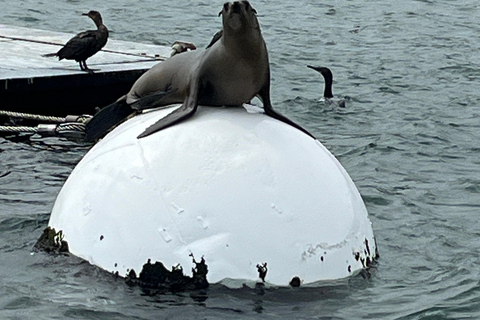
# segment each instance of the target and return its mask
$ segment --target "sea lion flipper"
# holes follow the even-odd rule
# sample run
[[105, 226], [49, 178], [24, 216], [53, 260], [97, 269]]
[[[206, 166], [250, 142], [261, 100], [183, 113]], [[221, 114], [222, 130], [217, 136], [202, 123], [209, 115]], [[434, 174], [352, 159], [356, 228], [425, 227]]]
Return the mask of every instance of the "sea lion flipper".
[[143, 138], [151, 134], [171, 126], [180, 122], [185, 119], [191, 117], [195, 112], [197, 108], [196, 103], [193, 107], [191, 104], [184, 103], [183, 105], [155, 123], [149, 127], [142, 133], [137, 137], [138, 139]]
[[220, 39], [223, 35], [223, 30], [221, 30], [217, 32], [213, 37], [211, 41], [207, 47], [206, 46], [207, 50], [209, 48], [219, 40], [220, 40]]
[[85, 141], [92, 142], [105, 136], [108, 131], [117, 126], [131, 116], [142, 110], [156, 107], [163, 106], [169, 103], [168, 98], [178, 90], [176, 89], [170, 89], [167, 91], [154, 93], [139, 99], [131, 104], [127, 104], [125, 96], [114, 103], [103, 108], [98, 112], [94, 116], [87, 124], [85, 130]]
[[279, 113], [274, 110], [271, 103], [270, 99], [269, 86], [269, 81], [260, 91], [258, 94], [260, 97], [263, 103], [264, 109], [265, 114], [266, 114], [271, 117], [281, 121], [294, 127], [300, 130], [310, 136], [314, 139], [316, 139], [314, 136], [305, 129], [291, 120]]
[[84, 140], [88, 142], [92, 142], [105, 136], [107, 132], [120, 123], [136, 112], [127, 104], [125, 98], [123, 98], [105, 107], [98, 112], [90, 119], [85, 128], [85, 136]]
[[196, 111], [198, 106], [199, 78], [198, 73], [191, 74], [190, 83], [190, 90], [189, 94], [185, 99], [182, 105], [178, 108], [146, 129], [146, 130], [137, 137], [138, 139], [143, 138], [151, 134], [171, 126], [180, 122], [185, 119], [191, 117]]

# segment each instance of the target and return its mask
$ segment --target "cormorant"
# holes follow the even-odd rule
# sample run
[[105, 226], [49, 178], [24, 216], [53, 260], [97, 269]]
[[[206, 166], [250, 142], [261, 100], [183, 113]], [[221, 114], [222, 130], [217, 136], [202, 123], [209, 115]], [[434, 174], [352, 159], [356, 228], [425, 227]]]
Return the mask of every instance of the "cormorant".
[[345, 100], [333, 100], [332, 86], [333, 80], [333, 75], [330, 69], [325, 67], [320, 67], [308, 65], [306, 66], [308, 67], [320, 73], [321, 73], [324, 78], [325, 82], [324, 93], [325, 102], [326, 101], [330, 104], [334, 104], [339, 106], [340, 107], [345, 107]]
[[103, 23], [101, 15], [98, 11], [91, 10], [87, 13], [82, 14], [91, 18], [97, 26], [97, 30], [89, 30], [78, 34], [67, 42], [62, 49], [57, 52], [43, 55], [47, 57], [58, 56], [59, 60], [65, 59], [78, 61], [82, 71], [91, 71], [86, 64], [87, 59], [92, 56], [103, 48], [107, 42], [108, 38], [108, 29]]

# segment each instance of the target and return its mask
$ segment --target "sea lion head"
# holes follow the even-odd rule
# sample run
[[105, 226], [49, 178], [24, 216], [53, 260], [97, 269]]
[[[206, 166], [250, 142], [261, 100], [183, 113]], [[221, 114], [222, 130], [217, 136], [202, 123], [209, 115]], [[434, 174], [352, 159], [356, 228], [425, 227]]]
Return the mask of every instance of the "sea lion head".
[[242, 1], [226, 2], [223, 6], [222, 12], [221, 10], [218, 16], [222, 15], [223, 19], [223, 25], [224, 31], [241, 32], [246, 30], [244, 29], [260, 29], [260, 27], [256, 15], [257, 14], [256, 10], [252, 7], [248, 1], [244, 0]]

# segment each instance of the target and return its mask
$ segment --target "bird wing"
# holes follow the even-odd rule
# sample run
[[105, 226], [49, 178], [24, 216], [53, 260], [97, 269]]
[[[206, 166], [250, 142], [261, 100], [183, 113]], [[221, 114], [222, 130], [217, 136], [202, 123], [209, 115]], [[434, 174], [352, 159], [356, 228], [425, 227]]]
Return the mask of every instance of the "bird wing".
[[78, 34], [74, 37], [69, 40], [65, 45], [58, 53], [60, 59], [66, 58], [67, 59], [76, 59], [83, 60], [89, 57], [91, 52], [95, 45], [96, 41], [96, 35], [97, 31], [86, 31]]

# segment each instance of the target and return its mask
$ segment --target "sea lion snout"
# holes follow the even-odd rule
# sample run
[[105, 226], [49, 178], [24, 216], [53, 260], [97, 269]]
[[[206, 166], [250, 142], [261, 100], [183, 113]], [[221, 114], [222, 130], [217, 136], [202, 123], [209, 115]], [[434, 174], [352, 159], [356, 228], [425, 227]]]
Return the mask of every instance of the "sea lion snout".
[[232, 5], [232, 12], [240, 12], [242, 6], [241, 5], [239, 1], [234, 1]]
[[242, 1], [227, 2], [223, 4], [223, 9], [220, 13], [219, 11], [219, 16], [230, 11], [230, 12], [235, 13], [241, 13], [243, 7], [247, 13], [250, 10], [256, 14], [258, 12], [250, 5], [249, 1], [244, 0]]

